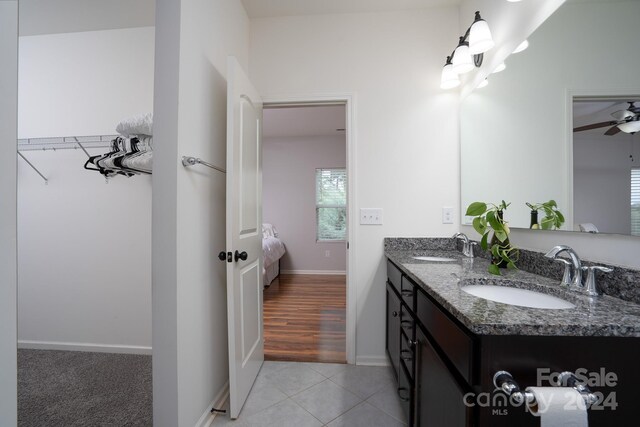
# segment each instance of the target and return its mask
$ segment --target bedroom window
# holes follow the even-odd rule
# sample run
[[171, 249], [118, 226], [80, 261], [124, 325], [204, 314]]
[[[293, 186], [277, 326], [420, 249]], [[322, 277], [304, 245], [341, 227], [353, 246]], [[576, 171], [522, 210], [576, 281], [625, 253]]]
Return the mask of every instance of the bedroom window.
[[333, 168], [331, 169], [316, 169], [316, 241], [345, 241], [347, 228], [347, 215], [346, 206], [347, 202], [346, 169]]
[[631, 171], [631, 234], [640, 236], [640, 168], [632, 168]]

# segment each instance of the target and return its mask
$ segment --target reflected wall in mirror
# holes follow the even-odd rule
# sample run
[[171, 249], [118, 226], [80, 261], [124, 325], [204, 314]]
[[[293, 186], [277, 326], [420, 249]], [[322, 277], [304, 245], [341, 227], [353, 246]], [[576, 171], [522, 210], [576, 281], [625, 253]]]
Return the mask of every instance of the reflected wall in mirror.
[[[602, 179], [604, 171], [587, 165], [605, 165], [596, 158], [599, 150], [612, 156], [614, 151], [625, 150], [624, 161], [630, 162], [629, 151], [640, 137], [622, 132], [609, 138], [612, 142], [617, 139], [616, 150], [611, 145], [586, 149], [574, 140], [573, 123], [574, 97], [578, 102], [593, 101], [609, 102], [598, 107], [620, 110], [627, 105], [624, 101], [640, 100], [640, 80], [637, 72], [640, 67], [640, 55], [630, 54], [629, 45], [620, 40], [639, 40], [640, 33], [636, 18], [640, 15], [640, 1], [600, 0], [569, 0], [552, 15], [529, 39], [530, 47], [521, 53], [511, 55], [507, 60], [507, 71], [489, 76], [489, 86], [475, 91], [463, 100], [461, 107], [461, 202], [463, 211], [474, 201], [498, 202], [503, 199], [512, 203], [505, 215], [511, 227], [528, 228], [530, 224], [530, 210], [525, 203], [539, 203], [554, 199], [566, 220], [561, 230], [579, 231], [579, 223], [593, 223], [600, 232], [631, 234], [630, 165], [640, 165], [637, 154], [634, 162], [626, 165], [627, 183], [622, 187]], [[592, 120], [578, 110], [575, 126], [586, 124], [577, 118]], [[600, 188], [599, 194], [583, 192], [585, 186]], [[601, 197], [615, 195], [620, 200], [626, 197], [626, 204]], [[579, 163], [579, 170], [574, 172], [574, 161]], [[463, 216], [462, 224], [470, 224], [469, 220]], [[602, 221], [602, 215], [608, 216], [611, 220]]]
[[640, 127], [640, 107], [636, 107], [632, 99], [622, 103], [614, 99], [608, 100], [592, 100], [575, 98], [573, 105], [573, 178], [574, 222], [580, 231], [640, 235], [640, 135], [635, 134], [636, 127]]

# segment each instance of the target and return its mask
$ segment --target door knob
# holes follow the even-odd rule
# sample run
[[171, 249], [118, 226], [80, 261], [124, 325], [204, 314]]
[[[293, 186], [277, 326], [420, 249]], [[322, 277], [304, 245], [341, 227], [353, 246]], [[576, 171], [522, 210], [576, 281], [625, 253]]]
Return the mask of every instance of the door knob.
[[227, 257], [226, 253], [225, 251], [221, 251], [218, 255], [218, 259], [221, 261], [226, 261]]
[[247, 252], [243, 251], [244, 252], [238, 252], [240, 251], [236, 250], [234, 256], [235, 261], [238, 262], [239, 259], [243, 261], [246, 261], [248, 257], [248, 256]]

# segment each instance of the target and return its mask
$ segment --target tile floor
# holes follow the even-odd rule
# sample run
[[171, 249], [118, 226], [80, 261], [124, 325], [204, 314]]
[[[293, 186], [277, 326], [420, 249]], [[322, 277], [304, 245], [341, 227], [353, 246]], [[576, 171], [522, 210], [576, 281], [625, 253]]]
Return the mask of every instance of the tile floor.
[[397, 427], [405, 426], [406, 422], [397, 396], [395, 381], [391, 370], [387, 367], [358, 366], [338, 364], [284, 362], [265, 362], [261, 370], [239, 418], [233, 422], [225, 415], [217, 415], [212, 426], [249, 427], [267, 427], [271, 426], [286, 427]]

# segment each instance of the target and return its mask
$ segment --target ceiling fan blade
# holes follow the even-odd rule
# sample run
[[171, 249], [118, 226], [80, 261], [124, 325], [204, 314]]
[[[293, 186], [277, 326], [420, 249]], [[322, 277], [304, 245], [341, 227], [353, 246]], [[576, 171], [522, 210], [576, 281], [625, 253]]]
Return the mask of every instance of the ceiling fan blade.
[[620, 132], [620, 129], [617, 124], [616, 125], [612, 127], [605, 132], [605, 135], [611, 136], [616, 134]]
[[626, 120], [628, 118], [634, 117], [635, 115], [632, 111], [626, 110], [619, 110], [612, 113], [611, 114], [612, 117], [618, 121]]
[[573, 129], [574, 132], [576, 132], [595, 129], [608, 126], [617, 125], [617, 122], [613, 121], [606, 121], [608, 122], [604, 122], [596, 123], [579, 127]]

